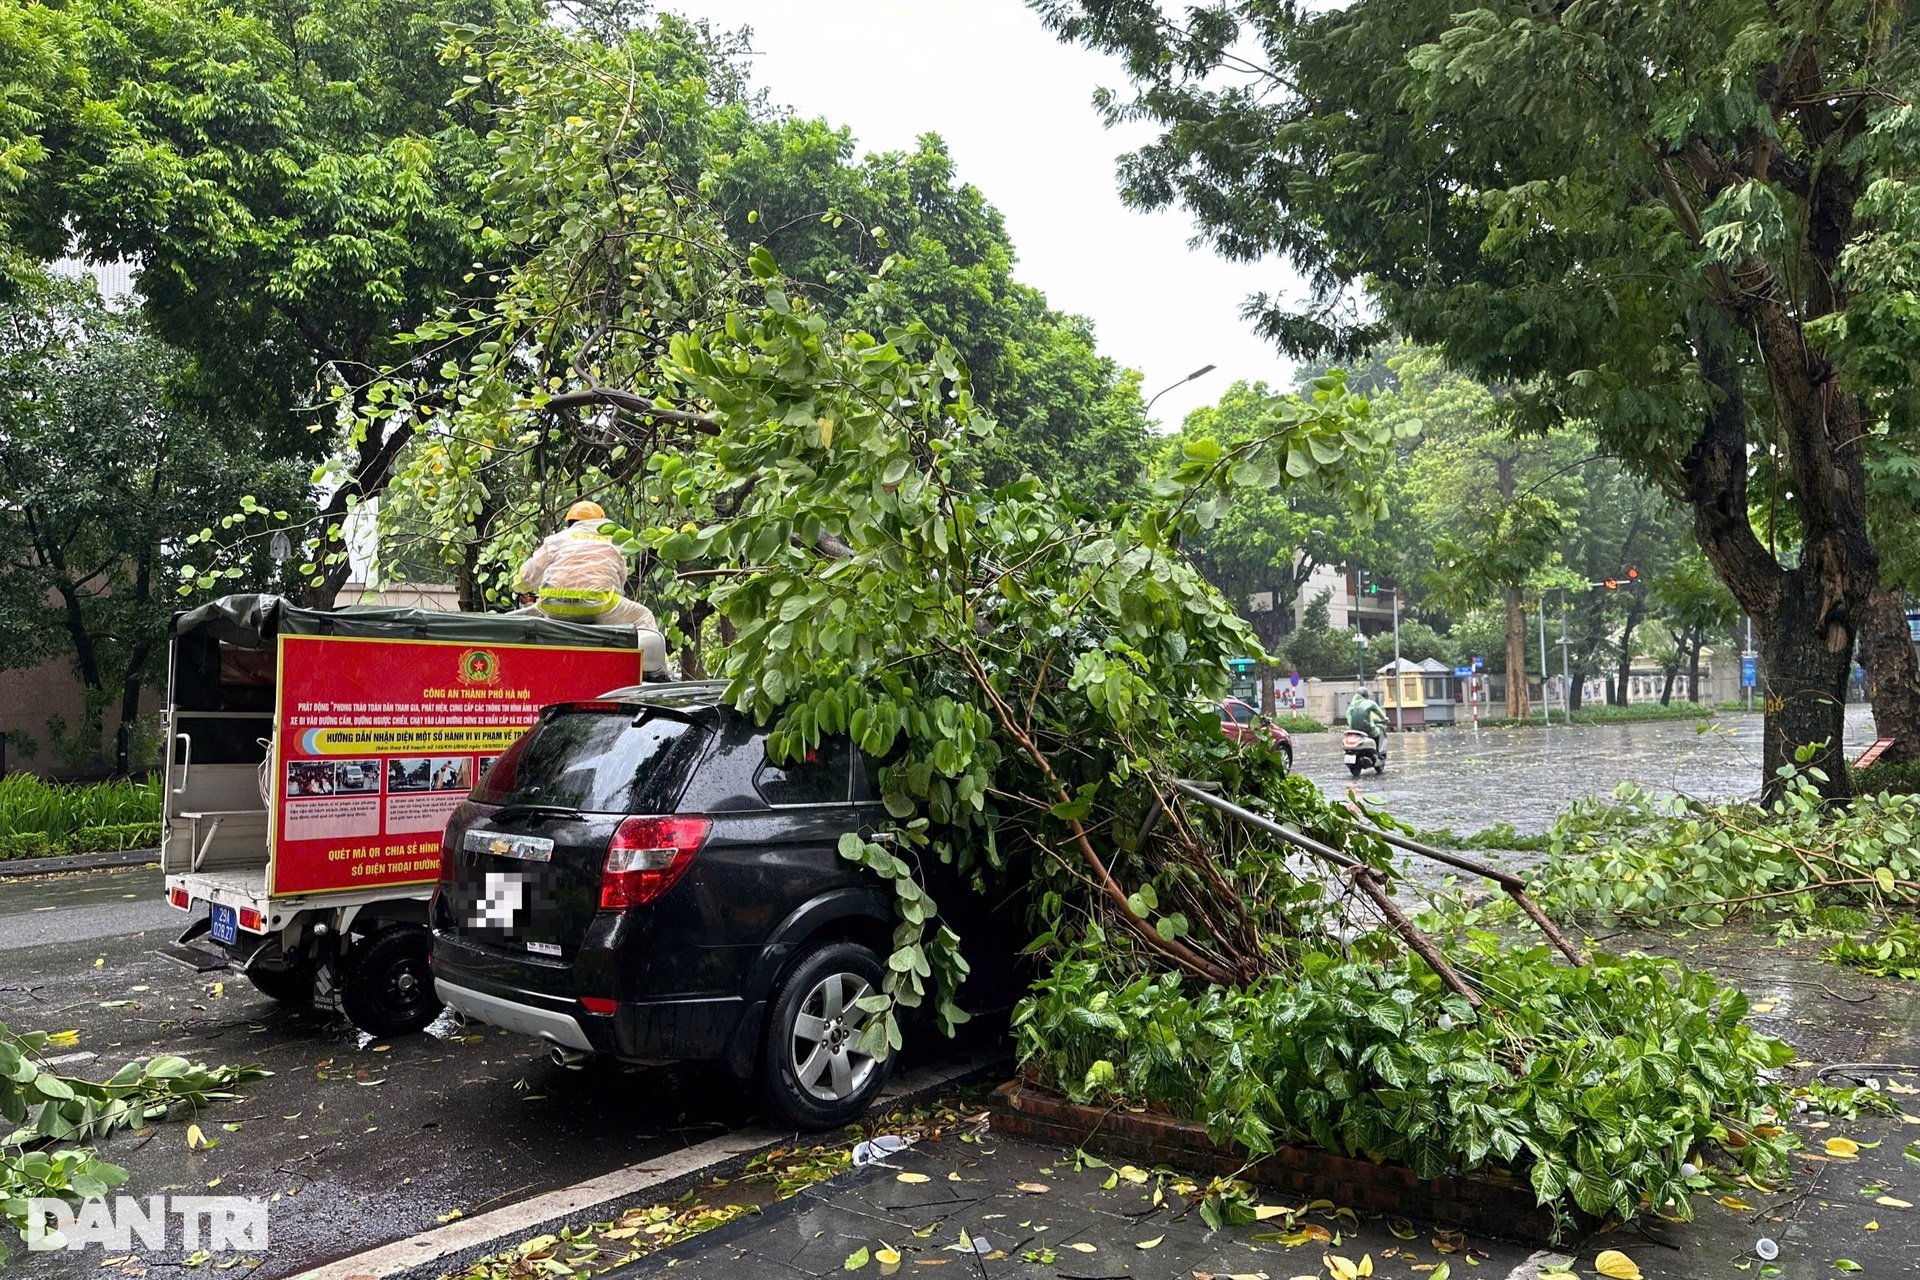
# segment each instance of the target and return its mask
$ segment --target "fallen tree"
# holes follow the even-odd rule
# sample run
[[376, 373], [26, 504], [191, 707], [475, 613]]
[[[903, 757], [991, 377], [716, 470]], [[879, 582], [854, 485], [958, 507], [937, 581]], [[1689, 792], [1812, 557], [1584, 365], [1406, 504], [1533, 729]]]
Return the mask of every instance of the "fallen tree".
[[[1394, 437], [1336, 375], [1272, 404], [1267, 421], [1230, 448], [1195, 440], [1140, 502], [1097, 509], [1032, 477], [993, 486], [1005, 448], [948, 345], [896, 306], [882, 275], [870, 281], [872, 331], [829, 324], [763, 249], [734, 254], [695, 190], [679, 185], [632, 126], [650, 87], [593, 69], [493, 63], [485, 71], [513, 89], [496, 128], [498, 234], [527, 251], [486, 306], [452, 308], [414, 338], [437, 356], [394, 371], [364, 397], [385, 413], [434, 418], [432, 452], [399, 467], [424, 501], [458, 511], [497, 497], [495, 461], [548, 450], [584, 461], [649, 568], [649, 596], [712, 618], [698, 635], [732, 702], [773, 726], [769, 751], [791, 757], [838, 733], [875, 758], [894, 833], [887, 845], [847, 836], [840, 851], [893, 884], [900, 920], [863, 1048], [881, 1055], [900, 1044], [900, 1011], [928, 1005], [946, 1028], [964, 1016], [951, 1000], [968, 962], [918, 870], [932, 859], [957, 865], [982, 892], [1017, 892], [1046, 978], [1020, 1015], [1028, 1065], [1067, 1090], [1159, 1102], [1204, 1115], [1250, 1147], [1289, 1136], [1432, 1165], [1505, 1162], [1525, 1170], [1543, 1199], [1617, 1212], [1684, 1203], [1695, 1162], [1719, 1139], [1764, 1123], [1771, 1093], [1755, 1077], [1785, 1051], [1744, 1028], [1740, 998], [1703, 978], [1633, 961], [1541, 972], [1542, 957], [1462, 945], [1458, 971], [1398, 918], [1389, 845], [1372, 825], [1327, 801], [1268, 748], [1225, 740], [1217, 716], [1231, 658], [1260, 651], [1251, 631], [1182, 550], [1238, 490], [1312, 484], [1343, 498], [1361, 522], [1382, 510], [1366, 479]], [[1326, 1071], [1320, 1093], [1285, 1097], [1260, 1073], [1278, 1062], [1227, 1055], [1227, 1072], [1155, 1074], [1159, 1050], [1192, 1057], [1240, 1022], [1299, 1043]], [[1362, 1023], [1460, 1063], [1411, 1073], [1386, 1045], [1346, 1061]], [[1179, 780], [1202, 779], [1272, 824], [1238, 822], [1196, 801]], [[1532, 1121], [1502, 1120], [1502, 1090], [1524, 1084], [1538, 1092]], [[1616, 1040], [1621, 1049], [1563, 1069], [1584, 1035]], [[1283, 1008], [1309, 985], [1324, 1004], [1292, 1030]], [[1780, 1155], [1777, 1130], [1740, 1148], [1755, 1170]], [[1145, 1003], [1138, 1021], [1082, 1026], [1082, 1016]], [[1198, 1029], [1202, 1039], [1163, 1038], [1167, 1018]], [[1643, 1096], [1659, 1120], [1631, 1119]], [[1391, 1128], [1414, 1145], [1376, 1143]]]

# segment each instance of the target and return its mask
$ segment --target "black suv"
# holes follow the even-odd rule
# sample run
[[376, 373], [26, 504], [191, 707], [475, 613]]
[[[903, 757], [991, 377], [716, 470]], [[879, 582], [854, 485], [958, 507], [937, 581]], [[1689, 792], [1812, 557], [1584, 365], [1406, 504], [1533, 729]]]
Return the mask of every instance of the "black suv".
[[[758, 1074], [770, 1106], [798, 1125], [829, 1128], [856, 1117], [880, 1091], [886, 1067], [858, 1050], [863, 998], [879, 989], [895, 923], [890, 886], [837, 854], [843, 832], [870, 834], [887, 826], [872, 767], [845, 737], [827, 738], [802, 762], [778, 766], [767, 760], [765, 731], [721, 701], [724, 684], [704, 682], [639, 686], [545, 709], [534, 727], [493, 763], [447, 827], [440, 885], [432, 906], [434, 976], [440, 999], [468, 1017], [545, 1039], [563, 1063], [597, 1053], [635, 1062], [714, 1060], [743, 1080]], [[991, 942], [988, 906], [959, 885], [927, 885], [965, 936]]]

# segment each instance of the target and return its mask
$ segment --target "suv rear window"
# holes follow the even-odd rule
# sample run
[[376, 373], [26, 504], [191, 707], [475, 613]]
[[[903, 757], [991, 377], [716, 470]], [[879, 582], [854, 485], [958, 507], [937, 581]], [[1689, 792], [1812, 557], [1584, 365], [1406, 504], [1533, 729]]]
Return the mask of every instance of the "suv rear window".
[[706, 733], [687, 719], [656, 711], [641, 712], [628, 708], [566, 710], [551, 714], [534, 726], [489, 768], [471, 798], [487, 805], [541, 804], [605, 813], [672, 813], [696, 762]]

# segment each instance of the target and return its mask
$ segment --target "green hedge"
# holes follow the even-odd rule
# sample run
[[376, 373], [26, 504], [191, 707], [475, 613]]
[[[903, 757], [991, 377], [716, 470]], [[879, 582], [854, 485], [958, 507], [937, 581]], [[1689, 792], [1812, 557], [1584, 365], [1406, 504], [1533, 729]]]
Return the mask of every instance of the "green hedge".
[[1897, 763], [1874, 763], [1862, 769], [1849, 769], [1849, 775], [1855, 795], [1904, 794], [1920, 794], [1920, 761]]
[[157, 847], [160, 837], [160, 826], [157, 822], [93, 825], [59, 836], [43, 832], [0, 833], [0, 861], [81, 853]]
[[1271, 717], [1272, 721], [1289, 734], [1305, 734], [1325, 732], [1328, 727], [1311, 716], [1290, 712]]
[[29, 774], [12, 774], [0, 779], [0, 840], [10, 836], [42, 835], [61, 842], [87, 829], [158, 823], [161, 815], [161, 783], [157, 780], [141, 782], [126, 780], [87, 784], [51, 783]]

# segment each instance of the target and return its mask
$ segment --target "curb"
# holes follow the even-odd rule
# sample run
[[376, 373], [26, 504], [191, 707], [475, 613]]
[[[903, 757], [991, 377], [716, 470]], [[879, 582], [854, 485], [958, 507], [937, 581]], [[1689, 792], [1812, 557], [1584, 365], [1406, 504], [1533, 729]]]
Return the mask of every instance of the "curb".
[[0, 880], [22, 878], [76, 871], [131, 867], [157, 863], [161, 852], [156, 848], [150, 848], [67, 855], [39, 857], [0, 861]]
[[[295, 1273], [295, 1280], [426, 1280], [457, 1271], [526, 1237], [582, 1227], [614, 1216], [610, 1211], [642, 1194], [667, 1200], [700, 1179], [744, 1166], [753, 1155], [793, 1141], [796, 1131], [756, 1128], [737, 1131], [642, 1164], [618, 1169], [604, 1175], [413, 1235], [348, 1257]], [[926, 1099], [1006, 1063], [1003, 1052], [977, 1052], [957, 1061], [908, 1073], [882, 1093], [874, 1109]]]

